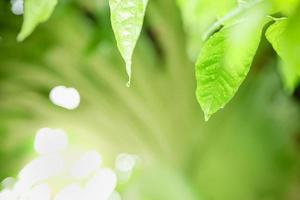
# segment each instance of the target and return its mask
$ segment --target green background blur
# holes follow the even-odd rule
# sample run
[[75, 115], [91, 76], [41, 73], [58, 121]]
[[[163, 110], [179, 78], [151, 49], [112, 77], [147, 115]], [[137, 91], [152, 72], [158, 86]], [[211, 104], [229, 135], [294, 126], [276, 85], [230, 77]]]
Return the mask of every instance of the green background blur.
[[[10, 176], [15, 176], [24, 164], [35, 156], [32, 147], [34, 137], [37, 130], [42, 127], [63, 128], [68, 132], [73, 146], [78, 146], [88, 149], [97, 149], [103, 156], [107, 166], [111, 166], [117, 154], [127, 152], [139, 155], [142, 161], [130, 182], [119, 187], [124, 200], [300, 200], [299, 152], [300, 148], [300, 94], [291, 95], [284, 91], [277, 68], [277, 58], [270, 45], [263, 39], [249, 75], [233, 100], [222, 110], [213, 116], [209, 122], [204, 122], [203, 114], [196, 100], [194, 92], [196, 85], [194, 73], [194, 65], [187, 53], [187, 43], [180, 12], [174, 0], [150, 0], [142, 33], [135, 51], [133, 61], [133, 79], [131, 88], [125, 87], [127, 79], [124, 64], [117, 49], [110, 23], [109, 8], [106, 1], [77, 0], [65, 0], [60, 2], [54, 14], [48, 22], [42, 25], [23, 43], [16, 42], [16, 36], [21, 28], [22, 17], [13, 15], [10, 11], [9, 1], [0, 0], [0, 179]], [[81, 105], [76, 111], [68, 111], [53, 105], [48, 99], [49, 91], [56, 85], [64, 85], [77, 88], [81, 95]]]

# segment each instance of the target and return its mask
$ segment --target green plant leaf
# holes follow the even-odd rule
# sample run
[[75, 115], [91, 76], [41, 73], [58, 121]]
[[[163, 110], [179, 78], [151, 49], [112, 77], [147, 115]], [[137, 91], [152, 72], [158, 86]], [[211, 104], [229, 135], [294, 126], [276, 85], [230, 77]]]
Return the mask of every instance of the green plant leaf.
[[[204, 45], [201, 51], [196, 64], [196, 68], [197, 88], [196, 93], [198, 101], [205, 115], [205, 120], [207, 121], [213, 113], [224, 107], [232, 98], [245, 78], [249, 70], [260, 41], [262, 29], [265, 23], [261, 17], [255, 18], [249, 16], [249, 20], [243, 20], [241, 22], [231, 26], [222, 28], [221, 30], [210, 37]], [[261, 16], [263, 15], [258, 15], [254, 13], [254, 16]]]
[[194, 60], [197, 58], [201, 45], [203, 41], [203, 35], [210, 25], [211, 25], [217, 20], [215, 19], [220, 19], [227, 14], [233, 9], [237, 6], [236, 0], [202, 0], [198, 1], [192, 0], [177, 0], [178, 5], [182, 14], [182, 18], [187, 36], [187, 43], [189, 56]]
[[46, 21], [51, 15], [57, 3], [57, 0], [25, 0], [24, 5], [25, 3], [24, 14], [24, 18], [22, 28], [17, 38], [18, 41], [22, 41], [32, 33], [37, 25]]
[[126, 64], [126, 69], [129, 79], [127, 86], [130, 86], [131, 76], [131, 71], [132, 55], [141, 31], [143, 23], [145, 13], [148, 0], [109, 0], [110, 7], [111, 13], [111, 20], [112, 26], [115, 36], [117, 43], [118, 48]]
[[300, 81], [300, 78], [293, 68], [288, 64], [282, 60], [280, 60], [279, 63], [279, 69], [280, 75], [283, 81], [284, 86], [287, 92], [288, 92], [291, 94], [294, 92]]
[[298, 75], [300, 75], [300, 36], [299, 38], [300, 32], [300, 9], [298, 9], [296, 13], [288, 18], [286, 24], [287, 22], [286, 27], [282, 35], [282, 39], [283, 43], [282, 48], [283, 46], [282, 53], [283, 53], [282, 58], [284, 60], [290, 65], [294, 68]]
[[299, 82], [299, 77], [297, 73], [297, 66], [293, 66], [293, 62], [290, 59], [291, 52], [287, 48], [285, 40], [285, 36], [288, 24], [288, 20], [287, 19], [283, 19], [276, 22], [269, 27], [266, 32], [266, 37], [268, 40], [272, 45], [274, 49], [281, 58], [282, 59], [279, 64], [280, 69], [280, 73], [282, 77], [286, 90], [290, 92], [290, 93], [294, 91], [295, 88]]
[[296, 11], [296, 10], [299, 5], [299, 0], [271, 0], [272, 3], [274, 8], [274, 12], [283, 12], [285, 14], [290, 14]]

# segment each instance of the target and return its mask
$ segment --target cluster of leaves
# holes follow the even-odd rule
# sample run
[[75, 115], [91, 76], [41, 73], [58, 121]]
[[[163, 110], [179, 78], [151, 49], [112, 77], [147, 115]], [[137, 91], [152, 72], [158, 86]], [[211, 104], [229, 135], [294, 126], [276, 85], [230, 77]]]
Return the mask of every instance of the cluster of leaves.
[[[300, 19], [297, 0], [293, 1], [270, 0], [270, 1], [257, 0], [247, 1], [239, 1], [237, 7], [230, 9], [234, 2], [229, 0], [223, 2], [222, 9], [215, 9], [215, 13], [212, 14], [210, 20], [221, 16], [221, 18], [214, 23], [203, 32], [203, 46], [201, 46], [200, 54], [196, 63], [196, 67], [197, 89], [196, 93], [198, 101], [205, 114], [206, 120], [213, 114], [223, 107], [231, 100], [246, 77], [260, 42], [263, 29], [267, 27], [266, 36], [267, 38], [281, 58], [280, 62], [281, 70], [286, 87], [289, 91], [293, 91], [298, 82], [299, 72], [299, 57], [297, 57], [299, 45], [299, 25]], [[183, 12], [186, 13], [186, 7], [193, 7], [198, 8], [212, 5], [212, 1], [182, 1], [181, 5]], [[184, 18], [187, 28], [192, 27], [195, 23], [189, 17]], [[281, 16], [277, 18], [271, 16], [272, 15]], [[217, 5], [216, 1], [213, 5]], [[191, 35], [195, 34], [192, 31]], [[196, 34], [201, 34], [197, 31]], [[223, 15], [224, 12], [228, 14]]]
[[[147, 17], [145, 25], [134, 54], [133, 63], [136, 67], [134, 71], [134, 83], [129, 90], [125, 90], [124, 85], [125, 74], [122, 64], [122, 60], [116, 48], [110, 22], [109, 4], [104, 1], [70, 0], [60, 0], [53, 16], [45, 25], [38, 28], [31, 37], [22, 43], [15, 42], [15, 34], [20, 26], [20, 17], [14, 17], [9, 10], [9, 0], [2, 8], [0, 2], [0, 30], [2, 39], [0, 43], [1, 94], [0, 103], [1, 134], [0, 163], [6, 163], [0, 167], [0, 176], [6, 177], [14, 174], [30, 155], [32, 135], [40, 126], [64, 127], [71, 135], [74, 144], [99, 150], [107, 158], [113, 157], [119, 152], [131, 152], [140, 155], [145, 163], [140, 173], [135, 176], [131, 185], [120, 189], [123, 199], [188, 200], [208, 199], [225, 200], [256, 199], [290, 200], [294, 198], [284, 198], [291, 192], [299, 197], [297, 188], [298, 184], [299, 165], [298, 152], [290, 150], [295, 146], [291, 138], [297, 138], [299, 117], [298, 106], [280, 90], [280, 84], [272, 63], [266, 65], [251, 75], [239, 90], [239, 94], [227, 108], [212, 120], [207, 123], [202, 122], [202, 114], [194, 98], [193, 64], [185, 52], [185, 42], [179, 10], [173, 0], [150, 0], [147, 9]], [[78, 88], [82, 97], [82, 106], [74, 112], [68, 112], [52, 105], [49, 101], [49, 91], [53, 86], [61, 84]], [[201, 47], [202, 43], [198, 41], [196, 46]]]
[[[109, 0], [109, 4], [111, 9], [111, 21], [117, 42], [118, 47], [121, 54], [126, 64], [126, 70], [129, 77], [128, 86], [130, 85], [131, 73], [131, 62], [133, 51], [141, 31], [143, 23], [144, 16], [148, 0]], [[25, 3], [24, 16], [24, 20], [23, 24], [22, 29], [18, 36], [18, 41], [22, 41], [31, 34], [36, 26], [41, 23], [46, 21], [51, 15], [54, 9], [58, 2], [58, 0], [26, 0]]]
[[[196, 64], [196, 69], [197, 89], [196, 94], [198, 101], [204, 112], [206, 120], [213, 114], [226, 105], [233, 97], [249, 72], [250, 67], [259, 45], [264, 27], [271, 25], [267, 28], [266, 36], [270, 43], [281, 58], [280, 63], [282, 75], [288, 91], [293, 91], [299, 80], [300, 71], [299, 44], [300, 24], [299, 4], [299, 0], [247, 0], [243, 1], [229, 0], [220, 1], [204, 0], [178, 0], [178, 4], [182, 12], [183, 19], [190, 42], [189, 51], [192, 59], [200, 51]], [[130, 84], [131, 74], [131, 60], [134, 49], [142, 28], [144, 16], [146, 11], [148, 0], [109, 0], [111, 12], [111, 21], [119, 50], [126, 64], [126, 68], [129, 78], [128, 86]], [[57, 0], [26, 0], [25, 4], [24, 21], [22, 29], [17, 39], [21, 41], [31, 34], [36, 25], [47, 20], [53, 11], [57, 3]], [[271, 17], [275, 14], [279, 14], [280, 17]]]

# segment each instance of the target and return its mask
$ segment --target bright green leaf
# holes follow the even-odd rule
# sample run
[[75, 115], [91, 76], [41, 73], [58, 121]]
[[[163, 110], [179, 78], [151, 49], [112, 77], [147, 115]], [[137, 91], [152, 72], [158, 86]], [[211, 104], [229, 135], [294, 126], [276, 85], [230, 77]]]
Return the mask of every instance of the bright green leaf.
[[285, 14], [290, 14], [296, 11], [297, 8], [299, 4], [299, 0], [271, 0], [272, 3], [275, 10], [273, 11], [278, 12], [283, 12]]
[[22, 41], [32, 33], [37, 25], [46, 21], [51, 15], [57, 3], [57, 0], [25, 0], [24, 5], [25, 3], [24, 14], [24, 19], [21, 31], [17, 37], [18, 41]]
[[234, 9], [237, 5], [237, 0], [221, 0], [223, 1], [217, 0], [177, 0], [182, 16], [183, 21], [185, 30], [187, 34], [188, 52], [190, 57], [194, 60], [197, 56], [199, 52], [201, 45], [203, 41], [203, 35], [209, 26], [219, 19], [226, 15], [230, 10]]
[[111, 21], [114, 32], [117, 42], [118, 48], [126, 64], [126, 70], [129, 78], [128, 85], [130, 85], [131, 75], [131, 71], [132, 55], [141, 31], [143, 23], [145, 13], [148, 0], [109, 0], [110, 7], [111, 11]]
[[300, 11], [298, 8], [298, 11], [294, 13], [296, 14], [291, 16], [290, 16], [287, 21], [286, 29], [283, 34], [283, 44], [284, 50], [283, 48], [285, 58], [282, 58], [287, 61], [289, 65], [291, 65], [298, 74], [299, 76], [300, 74], [300, 36], [299, 38], [300, 32]]
[[285, 87], [289, 92], [293, 92], [295, 88], [299, 82], [299, 77], [297, 73], [297, 67], [293, 66], [293, 62], [291, 62], [290, 57], [291, 52], [290, 52], [286, 46], [285, 40], [286, 29], [288, 25], [288, 21], [287, 19], [283, 19], [276, 22], [269, 27], [266, 32], [266, 36], [269, 41], [272, 45], [274, 49], [277, 53], [282, 59], [279, 64], [281, 75], [283, 79], [285, 86]]
[[[196, 64], [197, 91], [196, 92], [197, 98], [200, 105], [205, 114], [205, 119], [208, 120], [211, 115], [226, 105], [232, 98], [245, 78], [249, 70], [260, 41], [262, 28], [265, 23], [262, 23], [262, 18], [251, 18], [247, 19], [239, 23], [229, 27], [225, 27], [210, 37], [201, 50], [200, 55]], [[263, 15], [254, 15], [258, 17]]]

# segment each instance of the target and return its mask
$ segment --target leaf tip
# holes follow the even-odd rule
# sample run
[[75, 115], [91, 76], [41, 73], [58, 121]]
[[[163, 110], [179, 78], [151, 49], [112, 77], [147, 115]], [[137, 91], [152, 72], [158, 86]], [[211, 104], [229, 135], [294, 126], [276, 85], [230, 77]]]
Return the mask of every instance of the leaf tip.
[[23, 42], [25, 38], [24, 36], [23, 38], [23, 36], [19, 34], [17, 37], [17, 41], [19, 42]]
[[208, 122], [210, 118], [212, 115], [207, 108], [206, 110], [205, 108], [204, 113], [204, 118], [205, 122]]
[[29, 34], [25, 33], [22, 28], [21, 32], [17, 35], [17, 40], [18, 42], [22, 42], [27, 38]]
[[131, 83], [131, 75], [132, 71], [131, 73], [131, 67], [132, 63], [130, 59], [128, 61], [127, 59], [125, 60], [126, 66], [126, 70], [128, 77], [128, 82], [126, 84], [127, 87], [130, 87]]
[[205, 122], [209, 121], [209, 120], [214, 113], [216, 112], [213, 108], [211, 100], [208, 104], [207, 102], [206, 104], [200, 101], [200, 105], [204, 113], [204, 118]]
[[211, 116], [211, 115], [205, 113], [204, 116], [205, 122], [208, 122]]
[[209, 121], [210, 118], [214, 112], [212, 112], [211, 108], [211, 104], [203, 104], [203, 102], [199, 101], [200, 106], [202, 109], [204, 114], [204, 118], [205, 122]]

